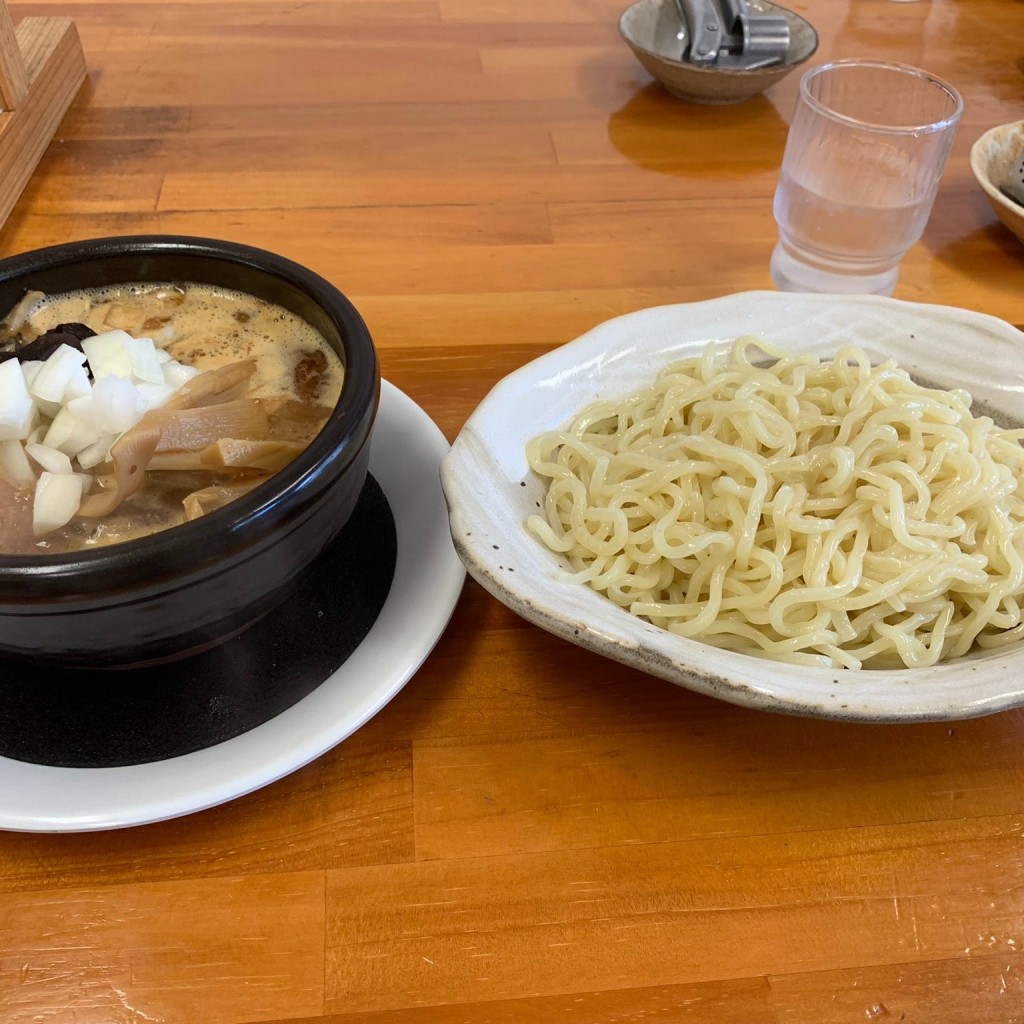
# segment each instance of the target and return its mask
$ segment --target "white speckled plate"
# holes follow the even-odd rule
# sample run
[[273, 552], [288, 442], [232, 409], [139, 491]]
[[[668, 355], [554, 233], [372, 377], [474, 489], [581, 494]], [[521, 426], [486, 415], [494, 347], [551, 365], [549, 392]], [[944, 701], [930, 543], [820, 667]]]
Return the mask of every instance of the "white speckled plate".
[[699, 303], [647, 309], [604, 323], [580, 338], [532, 362], [499, 382], [470, 418], [441, 467], [455, 546], [471, 575], [493, 595], [528, 620], [569, 641], [688, 688], [749, 707], [808, 716], [876, 722], [951, 720], [978, 716], [1024, 704], [1024, 645], [967, 657], [931, 669], [874, 671], [829, 670], [775, 663], [678, 637], [630, 615], [587, 587], [557, 581], [557, 557], [525, 530], [525, 521], [542, 499], [543, 483], [528, 470], [523, 449], [530, 436], [566, 424], [578, 409], [599, 398], [621, 398], [648, 382], [663, 363], [696, 354], [707, 341], [755, 333], [788, 348], [831, 356], [840, 341], [858, 344], [877, 360], [892, 357], [918, 378], [937, 385], [966, 387], [977, 404], [1016, 420], [1024, 406], [1024, 334], [998, 319], [969, 311], [871, 296], [830, 296], [751, 292]]

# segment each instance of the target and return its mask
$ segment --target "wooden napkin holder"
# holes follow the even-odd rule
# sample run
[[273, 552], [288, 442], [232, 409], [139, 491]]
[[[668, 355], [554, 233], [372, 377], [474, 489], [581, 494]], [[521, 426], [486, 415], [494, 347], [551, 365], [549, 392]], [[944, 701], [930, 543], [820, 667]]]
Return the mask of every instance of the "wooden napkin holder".
[[5, 1], [0, 0], [0, 160], [0, 226], [7, 219], [86, 76], [86, 64], [74, 22], [70, 18], [32, 17], [22, 19], [15, 29]]

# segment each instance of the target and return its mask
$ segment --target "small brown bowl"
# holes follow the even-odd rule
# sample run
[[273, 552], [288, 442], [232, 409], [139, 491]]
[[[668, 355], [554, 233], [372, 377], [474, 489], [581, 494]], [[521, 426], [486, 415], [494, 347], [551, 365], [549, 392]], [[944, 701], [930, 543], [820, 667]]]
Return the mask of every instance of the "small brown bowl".
[[175, 236], [138, 236], [70, 243], [0, 260], [0, 308], [10, 309], [30, 288], [52, 293], [144, 281], [198, 282], [244, 292], [285, 307], [314, 326], [341, 357], [346, 370], [341, 395], [324, 428], [294, 461], [244, 496], [198, 519], [139, 539], [71, 554], [0, 555], [0, 655], [65, 666], [108, 667], [171, 659], [217, 644], [244, 629], [286, 596], [289, 583], [332, 541], [347, 521], [362, 490], [367, 472], [370, 436], [378, 404], [380, 381], [377, 357], [368, 330], [354, 307], [336, 287], [307, 269], [272, 253], [233, 243]]
[[620, 34], [644, 68], [663, 85], [670, 94], [684, 100], [705, 104], [732, 104], [751, 98], [785, 78], [794, 68], [808, 60], [817, 50], [818, 36], [812, 25], [797, 14], [767, 0], [747, 0], [751, 12], [757, 14], [782, 14], [790, 27], [790, 45], [784, 62], [780, 65], [750, 70], [696, 66], [680, 59], [685, 43], [685, 29], [681, 23], [673, 0], [638, 0], [622, 14], [619, 23]]
[[970, 156], [971, 167], [997, 218], [1024, 244], [1024, 207], [1000, 191], [999, 185], [1007, 183], [1013, 170], [1019, 163], [1024, 147], [1024, 120], [995, 127], [984, 133], [973, 145]]

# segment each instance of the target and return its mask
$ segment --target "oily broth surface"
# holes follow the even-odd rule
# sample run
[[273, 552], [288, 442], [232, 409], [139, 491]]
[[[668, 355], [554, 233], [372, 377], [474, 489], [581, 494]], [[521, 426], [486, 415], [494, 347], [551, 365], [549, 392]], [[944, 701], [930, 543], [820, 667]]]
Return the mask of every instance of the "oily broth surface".
[[[334, 408], [340, 395], [344, 373], [338, 354], [312, 326], [284, 308], [244, 293], [203, 285], [143, 284], [84, 290], [45, 298], [29, 313], [30, 324], [40, 332], [67, 322], [83, 322], [98, 333], [119, 327], [135, 337], [151, 337], [178, 361], [205, 370], [251, 358], [258, 364], [247, 394], [255, 398], [281, 395], [326, 409]], [[31, 534], [31, 495], [16, 492], [0, 482], [0, 531], [6, 532], [15, 521], [29, 524], [6, 550], [16, 553], [57, 553], [87, 549], [145, 536], [185, 522], [181, 500], [192, 491], [220, 479], [213, 473], [148, 473], [148, 485], [103, 519], [74, 518], [67, 526], [36, 540]], [[169, 344], [161, 340], [168, 329], [174, 332]]]
[[[284, 308], [240, 292], [198, 284], [121, 286], [83, 290], [45, 298], [30, 312], [29, 321], [42, 332], [66, 322], [82, 322], [98, 332], [120, 327], [135, 337], [152, 337], [180, 362], [205, 370], [252, 357], [258, 363], [248, 391], [252, 398], [284, 393], [295, 399], [334, 407], [340, 394], [343, 372], [338, 355], [312, 326]], [[165, 346], [159, 339], [163, 329], [173, 327], [173, 340]], [[319, 373], [311, 372], [315, 363], [323, 368]]]

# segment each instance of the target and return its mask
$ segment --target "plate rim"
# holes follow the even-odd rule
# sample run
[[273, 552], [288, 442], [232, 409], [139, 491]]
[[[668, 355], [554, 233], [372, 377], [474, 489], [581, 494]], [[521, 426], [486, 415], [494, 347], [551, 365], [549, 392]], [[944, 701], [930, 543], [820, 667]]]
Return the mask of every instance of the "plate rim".
[[[0, 828], [9, 832], [66, 833], [108, 830], [154, 823], [218, 806], [266, 786], [305, 766], [350, 736], [390, 702], [424, 662], [447, 626], [462, 590], [466, 572], [452, 545], [438, 467], [450, 448], [440, 428], [415, 401], [390, 382], [382, 379], [380, 408], [372, 436], [369, 469], [384, 492], [395, 520], [397, 547], [395, 573], [389, 594], [372, 628], [350, 657], [309, 695], [264, 724], [212, 747], [160, 761], [113, 768], [66, 768], [38, 765], [0, 756]], [[395, 644], [393, 628], [402, 628], [410, 644]]]
[[[859, 670], [856, 678], [892, 688], [892, 697], [883, 701], [844, 689], [826, 692], [813, 674], [830, 671], [770, 662], [677, 637], [616, 608], [595, 591], [553, 579], [554, 555], [548, 554], [552, 576], [545, 580], [546, 597], [527, 583], [527, 573], [511, 577], [494, 553], [492, 539], [476, 520], [461, 485], [473, 472], [489, 474], [487, 483], [512, 496], [533, 477], [519, 451], [520, 474], [505, 472], [515, 461], [511, 454], [502, 466], [493, 444], [494, 424], [526, 387], [542, 388], [595, 368], [605, 374], [606, 385], [570, 404], [573, 410], [596, 398], [629, 393], [631, 385], [606, 386], [617, 361], [636, 354], [635, 335], [682, 317], [687, 329], [677, 348], [692, 350], [713, 337], [713, 324], [745, 316], [756, 334], [758, 312], [791, 313], [793, 320], [813, 314], [824, 317], [850, 306], [868, 317], [899, 317], [972, 329], [999, 341], [1016, 355], [1015, 368], [1024, 391], [1024, 332], [995, 316], [957, 307], [870, 295], [822, 295], [751, 290], [696, 302], [659, 305], [627, 313], [600, 323], [577, 338], [531, 361], [498, 381], [467, 421], [440, 470], [456, 549], [474, 579], [519, 615], [567, 641], [689, 689], [745, 707], [816, 718], [875, 723], [950, 721], [982, 716], [1024, 704], [1024, 682], [1013, 684], [1012, 675], [1024, 676], [1024, 644], [977, 659], [961, 659], [929, 669], [935, 692], [922, 699], [906, 676], [918, 670]], [[605, 613], [613, 614], [618, 637], [561, 612], [556, 588], [584, 591], [574, 602], [595, 614], [599, 628]], [[756, 677], [784, 674], [817, 687], [814, 700], [800, 693], [795, 697]], [[987, 682], [969, 699], [951, 699], [950, 692], [983, 667]], [[829, 351], [828, 344], [799, 346], [809, 351]], [[534, 423], [528, 437], [549, 428], [547, 423]], [[989, 382], [989, 392], [1014, 389]], [[911, 373], [921, 368], [898, 359]], [[838, 688], [846, 670], [835, 670]], [[977, 372], [977, 359], [966, 372]]]

